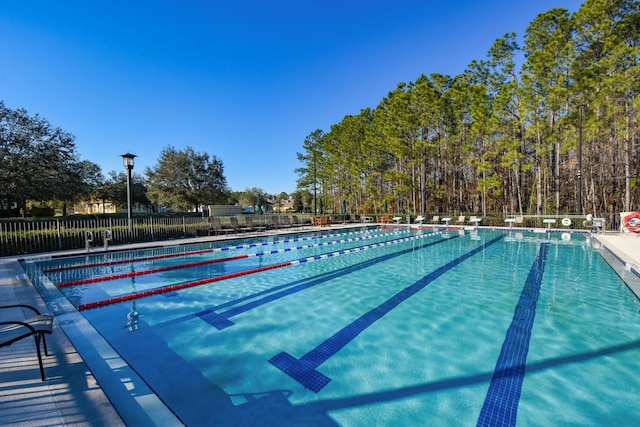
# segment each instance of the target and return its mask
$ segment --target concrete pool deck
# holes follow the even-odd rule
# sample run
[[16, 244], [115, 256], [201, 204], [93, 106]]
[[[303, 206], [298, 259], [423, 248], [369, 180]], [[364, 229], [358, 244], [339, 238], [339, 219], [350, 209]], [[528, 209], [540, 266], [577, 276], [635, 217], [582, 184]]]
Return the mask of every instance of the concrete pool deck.
[[[42, 382], [38, 373], [38, 364], [33, 342], [29, 338], [0, 349], [0, 426], [70, 426], [81, 425], [104, 426], [121, 426], [126, 425], [107, 397], [89, 369], [58, 323], [54, 322], [53, 334], [47, 337], [49, 356], [42, 356], [47, 380]], [[33, 305], [45, 313], [50, 312], [38, 292], [29, 282], [18, 261], [26, 258], [86, 254], [84, 250], [60, 252], [16, 257], [0, 258], [0, 300], [2, 305], [21, 304]], [[591, 235], [593, 239], [599, 242], [623, 264], [626, 270], [640, 278], [640, 235], [610, 232]], [[213, 237], [171, 241], [172, 245], [211, 241]], [[147, 243], [114, 247], [115, 251], [151, 246]], [[266, 234], [262, 233], [245, 236], [250, 238]], [[631, 289], [640, 297], [640, 289]], [[101, 249], [95, 249], [91, 252], [100, 253]]]

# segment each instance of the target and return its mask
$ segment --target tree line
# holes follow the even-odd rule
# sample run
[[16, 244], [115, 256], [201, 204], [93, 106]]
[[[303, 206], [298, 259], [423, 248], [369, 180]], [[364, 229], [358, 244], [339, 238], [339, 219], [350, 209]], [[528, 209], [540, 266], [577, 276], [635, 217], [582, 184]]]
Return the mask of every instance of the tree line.
[[[125, 172], [110, 171], [108, 178], [104, 176], [99, 165], [87, 160], [82, 160], [76, 148], [74, 135], [54, 126], [38, 115], [32, 116], [24, 109], [10, 109], [0, 100], [0, 203], [0, 216], [10, 217], [21, 216], [53, 216], [54, 209], [60, 209], [64, 217], [77, 201], [93, 199], [104, 204], [108, 201], [124, 208], [127, 204], [127, 177]], [[227, 186], [222, 160], [203, 152], [197, 152], [190, 147], [180, 150], [168, 145], [162, 150], [156, 166], [145, 170], [143, 174], [134, 172], [131, 181], [133, 203], [150, 207], [165, 206], [175, 211], [194, 211], [203, 205], [247, 203], [251, 206], [268, 197], [261, 189], [255, 188], [240, 192], [232, 192]]]
[[[104, 206], [107, 202], [125, 208], [127, 204], [127, 174], [123, 171], [111, 171], [105, 178], [99, 165], [87, 160], [82, 160], [76, 148], [74, 135], [54, 126], [38, 115], [32, 116], [24, 109], [10, 109], [0, 99], [0, 213], [0, 217], [52, 216], [57, 209], [65, 216], [76, 202], [92, 200]], [[180, 150], [170, 145], [163, 148], [156, 165], [140, 173], [133, 171], [131, 179], [132, 203], [148, 207], [152, 213], [158, 205], [174, 211], [197, 211], [201, 206], [221, 204], [239, 204], [244, 207], [260, 206], [270, 200], [278, 209], [289, 196], [283, 192], [277, 195], [270, 195], [260, 188], [254, 187], [239, 191], [232, 191], [227, 184], [222, 160], [205, 152], [198, 152], [189, 146]], [[296, 203], [296, 208], [302, 211], [302, 203]]]
[[414, 82], [401, 82], [374, 108], [363, 108], [359, 114], [346, 116], [327, 131], [317, 130], [308, 135], [298, 156], [298, 190], [315, 195], [315, 202], [336, 211], [346, 202], [349, 212], [403, 212], [417, 214], [430, 212], [515, 214], [612, 213], [638, 209], [639, 198], [640, 154], [638, 132], [640, 73], [640, 3], [636, 0], [588, 0], [573, 14], [559, 7], [539, 15], [527, 27], [520, 47], [513, 32], [495, 40], [484, 60], [473, 60], [461, 75], [451, 76], [436, 73], [419, 76]]

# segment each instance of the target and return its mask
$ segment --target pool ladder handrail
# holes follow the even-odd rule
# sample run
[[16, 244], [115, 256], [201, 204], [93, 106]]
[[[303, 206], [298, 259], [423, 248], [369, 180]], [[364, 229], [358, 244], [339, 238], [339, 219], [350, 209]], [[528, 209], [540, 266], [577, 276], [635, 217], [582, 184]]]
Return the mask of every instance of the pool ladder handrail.
[[93, 231], [89, 230], [86, 230], [85, 233], [85, 246], [87, 254], [89, 251], [90, 253], [90, 246], [94, 239], [94, 235]]
[[104, 238], [103, 236], [104, 241], [103, 246], [104, 244], [104, 251], [108, 251], [108, 249], [109, 241], [112, 240], [112, 234], [111, 230], [105, 230], [104, 233]]

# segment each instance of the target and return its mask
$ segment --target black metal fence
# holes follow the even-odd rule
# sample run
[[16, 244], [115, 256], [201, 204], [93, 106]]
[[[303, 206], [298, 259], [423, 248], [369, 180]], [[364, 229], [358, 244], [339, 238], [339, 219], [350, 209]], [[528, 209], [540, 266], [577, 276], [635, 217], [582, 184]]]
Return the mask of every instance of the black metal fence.
[[[59, 219], [39, 220], [10, 220], [0, 221], [0, 256], [9, 256], [74, 249], [91, 248], [105, 245], [105, 238], [108, 245], [114, 245], [178, 239], [209, 235], [215, 232], [208, 217], [133, 217], [130, 231], [128, 218]], [[253, 217], [253, 225], [265, 224], [272, 228], [291, 223], [290, 215], [258, 215]], [[224, 226], [231, 226], [230, 217], [219, 217]], [[300, 220], [302, 224], [311, 222], [308, 217]], [[239, 217], [241, 224], [246, 224], [246, 218]]]
[[[105, 238], [108, 245], [150, 242], [204, 236], [217, 233], [208, 217], [196, 216], [170, 217], [149, 216], [149, 217], [133, 217], [130, 232], [128, 218], [99, 218], [31, 220], [0, 220], [0, 256], [11, 256], [74, 249], [91, 248], [105, 245]], [[307, 214], [289, 215], [275, 214], [273, 215], [240, 215], [235, 217], [243, 229], [233, 229], [232, 216], [218, 216], [224, 228], [231, 227], [234, 234], [246, 231], [247, 222], [265, 229], [274, 229], [311, 224], [311, 217]], [[524, 216], [523, 226], [528, 227], [544, 227], [543, 218], [557, 218], [557, 223], [552, 227], [561, 227], [561, 219], [567, 217], [571, 219], [571, 225], [563, 228], [584, 228], [584, 216], [544, 216]], [[331, 223], [355, 223], [372, 220], [378, 221], [391, 215], [379, 215], [365, 216], [345, 214], [346, 215], [323, 215], [329, 217]], [[496, 215], [483, 217], [482, 226], [505, 226], [504, 216]], [[619, 228], [619, 215], [609, 215], [606, 219], [605, 228], [615, 230]], [[401, 215], [404, 223], [407, 216]]]

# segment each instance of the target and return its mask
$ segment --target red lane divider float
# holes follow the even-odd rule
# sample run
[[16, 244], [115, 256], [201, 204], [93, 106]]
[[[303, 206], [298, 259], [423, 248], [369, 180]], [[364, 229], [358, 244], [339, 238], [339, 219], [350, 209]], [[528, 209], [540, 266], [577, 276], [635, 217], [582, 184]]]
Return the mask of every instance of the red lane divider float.
[[126, 278], [139, 276], [174, 270], [199, 266], [247, 258], [251, 255], [244, 254], [236, 256], [190, 263], [164, 267], [160, 267], [152, 269], [118, 274], [100, 277], [89, 278], [59, 283], [56, 287], [60, 288], [85, 284], [89, 284]]
[[207, 249], [169, 254], [159, 255], [130, 259], [125, 259], [85, 264], [49, 268], [41, 270], [44, 274], [72, 270], [108, 266], [139, 262], [143, 262], [176, 257], [203, 254], [203, 253], [220, 252], [230, 250], [243, 249], [255, 247], [309, 240], [322, 239], [363, 233], [365, 232], [357, 232], [336, 233], [319, 236], [308, 236], [297, 238], [287, 239], [275, 241], [240, 245], [218, 248]]
[[[58, 288], [89, 284], [140, 276], [162, 272], [211, 264], [242, 259], [254, 256], [260, 256], [285, 252], [287, 251], [307, 249], [313, 247], [326, 246], [355, 241], [372, 239], [377, 237], [381, 237], [384, 235], [373, 235], [363, 237], [326, 242], [287, 248], [252, 254], [248, 254], [218, 259], [201, 261], [189, 263], [166, 267], [161, 267], [145, 270], [110, 275], [99, 277], [87, 278], [64, 282], [57, 284]], [[224, 250], [241, 249], [262, 246], [262, 244], [252, 244], [248, 245], [240, 245], [233, 247], [223, 248]], [[394, 235], [399, 233], [390, 233]]]
[[269, 270], [296, 265], [307, 262], [335, 257], [340, 255], [358, 252], [365, 250], [386, 246], [441, 234], [438, 232], [432, 232], [389, 241], [339, 251], [286, 262], [242, 271], [204, 279], [173, 285], [133, 293], [99, 301], [78, 305], [78, 311], [96, 308], [150, 296], [212, 283], [228, 279], [247, 275]]
[[109, 266], [137, 262], [142, 262], [163, 259], [182, 256], [195, 255], [206, 253], [214, 252], [216, 249], [204, 249], [206, 250], [191, 251], [174, 254], [169, 254], [152, 256], [132, 259], [126, 259], [102, 262], [98, 263], [76, 265], [51, 268], [42, 270], [44, 274], [51, 273], [71, 270], [97, 267]]
[[80, 304], [77, 309], [81, 311], [136, 299], [149, 296], [185, 289], [224, 280], [265, 271], [293, 265], [297, 261], [291, 261], [286, 263], [276, 264], [258, 268], [199, 280], [145, 291], [138, 292], [86, 304]]

